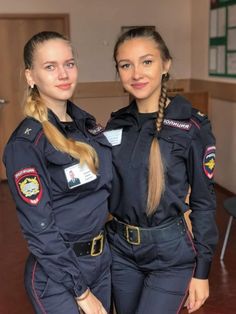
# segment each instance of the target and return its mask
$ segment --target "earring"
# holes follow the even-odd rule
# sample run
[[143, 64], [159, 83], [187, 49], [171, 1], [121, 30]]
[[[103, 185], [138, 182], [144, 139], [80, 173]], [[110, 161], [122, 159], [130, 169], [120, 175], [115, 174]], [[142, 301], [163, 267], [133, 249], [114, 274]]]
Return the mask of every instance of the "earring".
[[32, 84], [30, 86], [32, 90], [34, 88], [34, 84]]
[[164, 73], [162, 76], [162, 81], [167, 81], [169, 78], [169, 73], [167, 72], [168, 73]]

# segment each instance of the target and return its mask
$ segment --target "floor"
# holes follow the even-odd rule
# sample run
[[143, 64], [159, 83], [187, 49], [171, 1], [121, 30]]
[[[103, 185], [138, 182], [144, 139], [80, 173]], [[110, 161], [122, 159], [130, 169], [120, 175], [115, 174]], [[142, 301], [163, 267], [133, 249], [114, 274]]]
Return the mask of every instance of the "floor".
[[[23, 280], [24, 262], [27, 255], [27, 251], [26, 244], [23, 238], [17, 219], [14, 203], [9, 193], [8, 187], [6, 181], [0, 184], [0, 246], [1, 250], [0, 267], [0, 314], [32, 314], [34, 313], [28, 300], [23, 287]], [[224, 235], [228, 220], [228, 216], [223, 207], [223, 200], [230, 196], [227, 192], [216, 186], [217, 201], [218, 205], [217, 212], [217, 219], [220, 235], [220, 240], [214, 260], [210, 277], [210, 287], [211, 291], [209, 299], [206, 303], [196, 314], [236, 314], [236, 233], [235, 220], [233, 225], [229, 243], [225, 255], [224, 263], [220, 262], [219, 257]], [[187, 310], [183, 310], [181, 314], [187, 314]], [[159, 314], [166, 314], [164, 313], [156, 313]]]

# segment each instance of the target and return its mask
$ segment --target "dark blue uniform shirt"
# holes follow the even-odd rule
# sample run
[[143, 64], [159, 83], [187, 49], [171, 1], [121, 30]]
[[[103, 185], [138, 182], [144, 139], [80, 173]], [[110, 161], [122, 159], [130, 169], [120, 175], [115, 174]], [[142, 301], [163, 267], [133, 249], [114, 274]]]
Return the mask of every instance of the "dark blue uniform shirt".
[[49, 142], [45, 136], [40, 123], [31, 118], [26, 118], [15, 131], [11, 137], [6, 147], [4, 157], [9, 185], [15, 200], [19, 219], [30, 250], [35, 256], [46, 272], [54, 281], [62, 283], [76, 295], [80, 295], [87, 289], [75, 253], [65, 242], [87, 241], [98, 235], [107, 220], [108, 208], [107, 200], [111, 187], [111, 150], [110, 145], [102, 133], [98, 129], [94, 118], [68, 101], [68, 113], [75, 123], [63, 123], [49, 110], [49, 120], [67, 137], [89, 144], [96, 150], [99, 160], [99, 166], [97, 178], [90, 182], [70, 188], [65, 170], [79, 162], [67, 154], [56, 150]]
[[[215, 139], [211, 131], [210, 123], [206, 116], [194, 109], [188, 101], [180, 96], [175, 96], [166, 109], [162, 128], [160, 132], [155, 131], [156, 113], [142, 114], [138, 112], [135, 102], [125, 108], [113, 113], [107, 126], [107, 130], [122, 129], [122, 140], [120, 145], [113, 146], [113, 187], [109, 205], [112, 214], [118, 219], [126, 223], [142, 227], [151, 227], [159, 225], [185, 212], [191, 207], [191, 220], [195, 246], [198, 252], [195, 278], [207, 278], [214, 250], [217, 242], [218, 236], [215, 220], [216, 201], [213, 186], [213, 175], [215, 155]], [[156, 212], [151, 216], [147, 216], [146, 211], [147, 194], [148, 162], [151, 143], [154, 136], [158, 138], [165, 171], [165, 191]], [[190, 186], [191, 192], [188, 206], [185, 202]]]

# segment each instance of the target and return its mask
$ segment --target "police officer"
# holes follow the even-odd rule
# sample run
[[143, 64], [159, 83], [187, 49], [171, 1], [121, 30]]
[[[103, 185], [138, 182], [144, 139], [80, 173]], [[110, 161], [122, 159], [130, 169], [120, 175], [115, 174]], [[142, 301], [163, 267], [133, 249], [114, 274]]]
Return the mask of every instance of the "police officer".
[[[108, 236], [112, 251], [112, 282], [115, 305], [118, 314], [157, 314], [171, 314], [178, 313], [186, 302], [189, 313], [198, 309], [205, 301], [209, 295], [208, 276], [213, 253], [218, 238], [215, 220], [215, 197], [213, 189], [213, 172], [215, 161], [215, 141], [208, 118], [195, 110], [187, 100], [180, 96], [169, 99], [166, 94], [166, 83], [171, 62], [170, 53], [159, 33], [148, 28], [141, 27], [132, 29], [120, 36], [114, 48], [114, 58], [122, 85], [134, 99], [129, 106], [113, 113], [107, 127], [106, 135], [113, 147], [113, 157], [114, 169], [112, 194], [110, 200], [110, 209], [114, 219], [107, 224]], [[183, 215], [190, 207], [192, 211], [191, 216], [193, 238], [188, 230]], [[189, 189], [190, 189], [189, 206], [184, 202]]]
[[[77, 314], [82, 312], [87, 314], [96, 313], [108, 313], [110, 305], [110, 271], [111, 257], [108, 244], [105, 239], [104, 226], [108, 211], [107, 200], [111, 186], [111, 152], [110, 145], [102, 133], [101, 127], [97, 125], [94, 118], [68, 100], [72, 95], [77, 83], [78, 71], [70, 42], [60, 34], [53, 32], [42, 32], [33, 36], [26, 44], [24, 50], [25, 72], [29, 87], [24, 109], [26, 117], [12, 135], [5, 149], [4, 157], [9, 185], [16, 203], [17, 211], [21, 226], [31, 252], [26, 264], [25, 275], [25, 286], [36, 313], [59, 314]], [[72, 172], [78, 177], [77, 184], [70, 184], [70, 176]]]

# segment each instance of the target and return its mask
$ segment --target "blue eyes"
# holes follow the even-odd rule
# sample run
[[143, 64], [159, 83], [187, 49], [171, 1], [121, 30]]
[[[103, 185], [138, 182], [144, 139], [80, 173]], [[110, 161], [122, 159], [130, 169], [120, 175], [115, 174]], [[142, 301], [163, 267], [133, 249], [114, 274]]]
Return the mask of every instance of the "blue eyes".
[[[55, 64], [56, 65], [52, 64], [49, 64], [45, 66], [45, 69], [49, 71], [54, 71], [56, 69], [57, 65]], [[69, 69], [70, 69], [74, 68], [75, 64], [74, 60], [73, 62], [69, 62], [64, 65], [64, 68]]]
[[55, 69], [55, 66], [51, 65], [48, 65], [44, 68], [47, 70], [51, 71]]
[[73, 68], [75, 66], [75, 62], [70, 62], [66, 64], [66, 67], [69, 68]]

